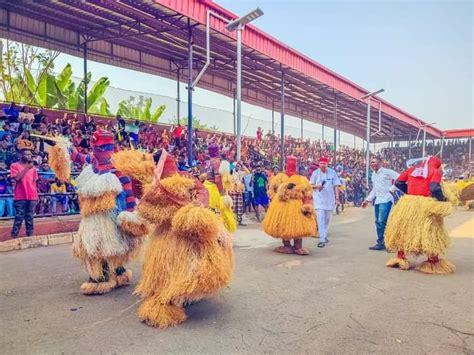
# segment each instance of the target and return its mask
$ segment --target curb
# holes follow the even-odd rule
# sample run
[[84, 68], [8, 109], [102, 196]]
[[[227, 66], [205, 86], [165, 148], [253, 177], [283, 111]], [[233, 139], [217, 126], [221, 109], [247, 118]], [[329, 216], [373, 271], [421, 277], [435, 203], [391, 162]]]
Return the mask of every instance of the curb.
[[77, 236], [77, 232], [68, 232], [66, 233], [60, 233], [48, 235], [35, 236], [31, 237], [24, 237], [15, 239], [7, 240], [9, 241], [0, 242], [0, 252], [6, 252], [46, 246], [51, 246], [72, 243]]

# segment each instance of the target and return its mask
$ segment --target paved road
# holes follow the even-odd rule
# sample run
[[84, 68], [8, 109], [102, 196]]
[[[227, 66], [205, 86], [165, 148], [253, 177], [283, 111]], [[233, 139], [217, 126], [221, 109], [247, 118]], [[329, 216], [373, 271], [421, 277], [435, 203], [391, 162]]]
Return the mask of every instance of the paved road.
[[[305, 241], [313, 254], [306, 257], [279, 255], [270, 250], [279, 243], [264, 236], [256, 224], [237, 231], [235, 237], [236, 271], [232, 286], [217, 297], [191, 306], [188, 310], [189, 321], [179, 327], [163, 331], [146, 326], [137, 320], [136, 311], [139, 299], [132, 295], [132, 287], [121, 289], [104, 296], [86, 297], [79, 294], [78, 287], [86, 276], [79, 262], [71, 257], [70, 245], [25, 250], [0, 255], [1, 280], [0, 285], [0, 351], [4, 354], [33, 353], [212, 353], [280, 353], [284, 354], [315, 353], [474, 353], [473, 298], [473, 237], [474, 221], [472, 212], [458, 211], [447, 221], [454, 238], [449, 257], [459, 268], [454, 276], [431, 276], [412, 271], [404, 272], [383, 267], [389, 254], [366, 249], [375, 240], [372, 211], [353, 208], [334, 218], [330, 245], [323, 249], [315, 248], [316, 240]], [[138, 261], [131, 265], [137, 277], [141, 273]]]

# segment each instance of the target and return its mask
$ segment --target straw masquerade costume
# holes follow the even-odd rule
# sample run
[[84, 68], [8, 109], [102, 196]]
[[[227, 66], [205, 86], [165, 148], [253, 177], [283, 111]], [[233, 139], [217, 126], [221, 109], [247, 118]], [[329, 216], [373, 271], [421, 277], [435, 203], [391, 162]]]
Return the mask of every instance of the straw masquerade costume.
[[385, 244], [387, 249], [398, 252], [397, 257], [390, 259], [386, 265], [392, 267], [398, 267], [403, 270], [408, 270], [410, 266], [406, 256], [411, 255], [417, 256], [425, 255], [428, 259], [415, 268], [419, 271], [432, 274], [449, 274], [455, 272], [455, 266], [446, 259], [440, 259], [446, 254], [449, 244], [449, 237], [444, 225], [444, 218], [451, 214], [453, 208], [450, 202], [446, 202], [441, 185], [441, 160], [437, 157], [429, 157], [402, 172], [394, 185], [407, 194], [402, 196], [392, 211], [388, 221], [385, 233]]
[[[146, 235], [148, 231], [144, 220], [140, 218], [135, 211], [135, 199], [132, 192], [131, 179], [114, 168], [111, 159], [113, 148], [114, 138], [113, 133], [99, 129], [93, 135], [93, 154], [83, 154], [74, 149], [71, 154], [72, 161], [79, 162], [86, 164], [77, 179], [78, 194], [82, 219], [79, 226], [78, 236], [73, 245], [74, 255], [82, 260], [89, 275], [89, 281], [81, 284], [81, 292], [87, 295], [108, 293], [116, 287], [127, 285], [131, 280], [132, 272], [124, 267], [137, 253], [141, 244], [141, 237]], [[60, 174], [64, 175], [66, 168], [62, 163], [66, 163], [64, 146], [59, 143], [49, 159]]]
[[[275, 193], [271, 193], [272, 199], [267, 213], [263, 222], [264, 231], [272, 237], [282, 239], [283, 245], [276, 248], [276, 252], [287, 254], [308, 255], [309, 251], [302, 246], [302, 237], [312, 237], [316, 232], [316, 222], [314, 209], [311, 202], [312, 194], [312, 188], [307, 179], [303, 176], [296, 174], [297, 168], [297, 162], [296, 157], [290, 156], [287, 159], [285, 177], [279, 174], [273, 178], [269, 190], [271, 191], [275, 190], [274, 181], [281, 181]], [[293, 245], [290, 244], [293, 239]]]
[[206, 169], [206, 179], [204, 182], [204, 186], [207, 190], [209, 194], [209, 208], [219, 215], [228, 231], [233, 232], [237, 229], [237, 222], [233, 212], [233, 203], [232, 199], [228, 194], [229, 190], [231, 187], [231, 183], [229, 162], [221, 160], [219, 156], [219, 146], [215, 144], [211, 144], [208, 149], [210, 158], [209, 164]]
[[146, 187], [144, 194], [138, 205], [139, 214], [154, 226], [144, 258], [143, 275], [134, 293], [144, 297], [138, 311], [139, 319], [154, 327], [165, 328], [176, 325], [186, 320], [184, 305], [211, 296], [230, 283], [234, 263], [231, 238], [221, 221], [208, 207], [208, 192], [197, 179], [185, 172], [178, 173], [175, 160], [162, 149], [155, 156], [156, 166], [154, 180], [151, 185]]

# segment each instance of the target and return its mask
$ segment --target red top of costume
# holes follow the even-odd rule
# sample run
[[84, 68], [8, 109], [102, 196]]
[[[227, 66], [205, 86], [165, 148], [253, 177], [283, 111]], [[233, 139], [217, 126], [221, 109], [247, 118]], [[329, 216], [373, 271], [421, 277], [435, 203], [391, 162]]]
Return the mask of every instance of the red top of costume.
[[290, 177], [297, 174], [297, 158], [294, 156], [288, 156], [286, 162], [286, 167], [285, 174], [289, 177]]
[[428, 170], [426, 178], [422, 176], [412, 176], [413, 172], [417, 169], [422, 169], [426, 163], [426, 161], [414, 165], [403, 172], [401, 174], [397, 180], [401, 182], [406, 182], [408, 187], [407, 190], [407, 194], [411, 195], [431, 197], [430, 187], [430, 183], [440, 183], [442, 179], [442, 175], [440, 171], [441, 161], [438, 157], [431, 157], [428, 161]]

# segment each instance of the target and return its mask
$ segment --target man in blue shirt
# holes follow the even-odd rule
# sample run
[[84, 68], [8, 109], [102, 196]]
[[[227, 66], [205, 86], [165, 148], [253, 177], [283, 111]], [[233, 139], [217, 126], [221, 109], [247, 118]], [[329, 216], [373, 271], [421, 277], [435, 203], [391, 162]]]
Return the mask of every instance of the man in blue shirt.
[[328, 241], [327, 235], [330, 222], [331, 216], [335, 207], [339, 202], [339, 191], [337, 187], [341, 185], [336, 171], [328, 167], [329, 160], [326, 156], [319, 159], [319, 168], [312, 173], [310, 180], [313, 190], [313, 200], [314, 206], [317, 212], [317, 217], [318, 229], [320, 236], [320, 242], [318, 243], [318, 247], [323, 248]]

